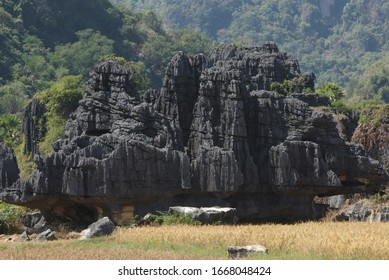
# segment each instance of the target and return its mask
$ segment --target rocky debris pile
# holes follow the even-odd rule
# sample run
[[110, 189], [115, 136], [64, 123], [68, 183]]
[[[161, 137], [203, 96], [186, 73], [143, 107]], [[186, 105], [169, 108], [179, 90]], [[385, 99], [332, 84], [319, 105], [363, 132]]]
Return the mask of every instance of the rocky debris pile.
[[228, 246], [227, 250], [230, 258], [234, 259], [245, 258], [252, 256], [259, 253], [266, 254], [268, 254], [268, 250], [269, 249], [264, 246], [260, 245], [253, 245], [249, 246]]
[[35, 239], [31, 240], [34, 242], [41, 242], [52, 241], [57, 239], [55, 235], [55, 232], [50, 229], [48, 229], [38, 235]]
[[237, 211], [235, 208], [223, 207], [203, 207], [199, 208], [195, 207], [188, 207], [177, 206], [173, 207], [169, 207], [168, 213], [171, 213], [190, 217], [194, 220], [199, 222], [202, 224], [237, 224], [239, 220], [237, 215]]
[[349, 205], [345, 205], [337, 211], [333, 218], [334, 221], [349, 221], [354, 222], [358, 221], [369, 222], [389, 222], [389, 207], [388, 203], [382, 204], [378, 202], [374, 203], [374, 201], [365, 199]]
[[[95, 67], [78, 108], [69, 119], [65, 132], [65, 138], [53, 143], [54, 152], [47, 157], [37, 156], [38, 166], [29, 179], [23, 180], [11, 175], [17, 163], [10, 159], [10, 154], [1, 153], [2, 186], [1, 200], [40, 209], [45, 216], [86, 225], [106, 216], [119, 225], [130, 224], [135, 214], [141, 216], [157, 210], [165, 211], [172, 205], [186, 205], [194, 207], [218, 206], [236, 208], [240, 221], [288, 221], [317, 218], [323, 214], [323, 208], [312, 201], [314, 197], [367, 191], [387, 182], [388, 176], [378, 161], [371, 159], [361, 145], [350, 144], [339, 135], [338, 123], [333, 114], [311, 106], [324, 102], [311, 97], [306, 100], [291, 96], [285, 97], [269, 91], [271, 83], [294, 79], [300, 81], [294, 90], [302, 92], [304, 88], [314, 88], [314, 74], [301, 74], [297, 60], [279, 50], [273, 42], [254, 47], [221, 46], [207, 55], [189, 56], [181, 52], [174, 56], [168, 66], [161, 91], [149, 90], [141, 96], [134, 89], [130, 69], [116, 61], [108, 61]], [[36, 131], [30, 122], [31, 131]]]
[[[359, 118], [359, 114], [349, 114], [338, 119], [338, 128], [341, 136], [344, 135], [344, 138], [349, 140], [353, 143], [363, 145], [371, 158], [378, 160], [382, 164], [384, 171], [389, 172], [389, 119], [387, 113], [387, 106], [383, 105], [365, 109], [369, 112], [361, 112], [365, 120], [367, 115], [369, 119], [358, 123], [354, 120]], [[387, 221], [387, 209], [388, 205], [387, 201], [388, 191], [387, 186], [383, 184], [382, 188], [378, 188], [373, 192], [367, 193], [363, 195], [358, 194], [354, 195], [339, 195], [327, 198], [327, 202], [331, 209], [338, 211], [334, 218], [335, 220], [383, 222]]]
[[[116, 227], [110, 219], [105, 217], [89, 225], [87, 229], [81, 230], [76, 230], [66, 227], [66, 224], [56, 224], [58, 223], [45, 224], [39, 228], [39, 222], [33, 227], [29, 228], [24, 226], [24, 232], [21, 234], [14, 234], [13, 236], [9, 236], [4, 240], [0, 240], [4, 242], [44, 242], [62, 239], [74, 239], [85, 240], [101, 236], [107, 236], [111, 235]], [[1, 235], [1, 237], [6, 235]]]

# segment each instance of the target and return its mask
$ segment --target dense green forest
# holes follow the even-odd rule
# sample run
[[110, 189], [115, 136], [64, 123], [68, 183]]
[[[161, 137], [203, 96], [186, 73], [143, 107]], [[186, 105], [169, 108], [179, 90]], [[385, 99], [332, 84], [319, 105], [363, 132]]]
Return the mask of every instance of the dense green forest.
[[[282, 51], [288, 52], [298, 59], [304, 72], [314, 72], [317, 76], [319, 93], [336, 97], [337, 104], [360, 108], [368, 104], [389, 103], [389, 2], [384, 0], [202, 0], [195, 1], [183, 0], [66, 0], [0, 0], [0, 141], [16, 147], [23, 145], [20, 135], [20, 121], [23, 109], [33, 96], [42, 97], [48, 108], [47, 114], [62, 126], [53, 126], [42, 140], [42, 150], [50, 150], [50, 141], [61, 136], [61, 131], [69, 112], [74, 109], [81, 95], [82, 87], [93, 65], [105, 59], [114, 57], [130, 63], [135, 70], [134, 78], [138, 83], [138, 91], [151, 87], [158, 88], [167, 63], [177, 50], [183, 50], [189, 53], [206, 52], [214, 45], [222, 43], [255, 44], [274, 40]], [[57, 112], [58, 107], [68, 108], [65, 113]], [[68, 102], [62, 96], [66, 96], [73, 102]]]
[[166, 29], [161, 19], [152, 11], [136, 11], [123, 5], [114, 5], [107, 0], [69, 0], [65, 1], [55, 0], [0, 0], [0, 142], [15, 147], [21, 165], [28, 164], [28, 155], [23, 155], [23, 140], [21, 136], [21, 120], [24, 108], [33, 97], [38, 97], [46, 104], [47, 110], [46, 115], [49, 120], [46, 133], [42, 134], [41, 145], [42, 152], [50, 152], [51, 142], [62, 136], [64, 126], [70, 112], [76, 108], [82, 92], [82, 87], [94, 65], [108, 58], [115, 58], [130, 64], [135, 71], [133, 77], [137, 83], [137, 90], [141, 91], [150, 87], [158, 87], [168, 61], [179, 49], [190, 53], [205, 52], [214, 44], [207, 36], [187, 28]]
[[[110, 0], [114, 3], [122, 3], [136, 10], [153, 10], [160, 15], [166, 25], [172, 28], [190, 28], [206, 34], [211, 38], [219, 42], [232, 42], [244, 44], [254, 44], [266, 41], [275, 41], [283, 51], [290, 53], [298, 59], [304, 71], [315, 73], [319, 83], [328, 82], [336, 82], [344, 87], [351, 85], [348, 90], [353, 95], [358, 95], [355, 84], [360, 80], [360, 76], [369, 76], [374, 67], [379, 66], [378, 75], [388, 70], [384, 63], [370, 67], [376, 62], [386, 60], [389, 55], [389, 2], [384, 0], [226, 0], [200, 0], [196, 1], [184, 0]], [[353, 97], [354, 102], [359, 98]]]

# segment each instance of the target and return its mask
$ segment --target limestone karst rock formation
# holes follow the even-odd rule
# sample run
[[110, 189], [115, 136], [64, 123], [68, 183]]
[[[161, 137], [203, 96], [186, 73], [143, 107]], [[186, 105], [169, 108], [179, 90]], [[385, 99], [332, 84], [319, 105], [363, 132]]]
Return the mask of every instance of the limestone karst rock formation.
[[14, 182], [16, 182], [19, 178], [19, 170], [16, 159], [13, 154], [13, 152], [11, 149], [7, 148], [0, 144], [0, 191], [1, 191], [12, 186]]
[[[53, 143], [54, 152], [46, 157], [36, 155], [37, 168], [28, 180], [13, 180], [3, 186], [1, 197], [4, 201], [40, 209], [47, 215], [61, 219], [88, 224], [105, 215], [118, 224], [128, 224], [134, 214], [141, 215], [154, 210], [167, 210], [169, 206], [181, 205], [203, 207], [210, 206], [235, 207], [242, 221], [280, 221], [315, 218], [322, 214], [321, 208], [313, 202], [315, 196], [358, 192], [374, 188], [387, 181], [388, 177], [379, 162], [370, 158], [361, 145], [350, 144], [341, 137], [333, 114], [314, 105], [327, 102], [314, 95], [295, 94], [291, 97], [285, 97], [269, 91], [271, 83], [296, 78], [295, 91], [302, 92], [304, 88], [314, 88], [314, 74], [301, 74], [297, 60], [282, 52], [272, 42], [255, 47], [220, 46], [208, 55], [189, 56], [181, 52], [174, 56], [168, 66], [161, 91], [148, 90], [142, 96], [137, 93], [131, 78], [131, 69], [115, 61], [108, 61], [95, 67], [87, 84], [83, 99], [67, 123], [64, 139]], [[36, 132], [31, 122], [32, 118], [27, 113], [24, 127]], [[4, 168], [7, 158], [2, 155], [0, 165]]]

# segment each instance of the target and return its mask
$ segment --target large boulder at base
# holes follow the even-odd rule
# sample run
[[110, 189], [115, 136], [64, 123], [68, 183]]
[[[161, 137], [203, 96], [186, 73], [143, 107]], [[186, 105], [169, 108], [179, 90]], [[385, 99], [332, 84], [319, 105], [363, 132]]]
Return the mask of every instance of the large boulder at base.
[[[338, 119], [329, 110], [313, 106], [326, 104], [327, 100], [313, 96], [282, 96], [270, 91], [271, 83], [292, 80], [295, 93], [301, 93], [306, 88], [314, 90], [314, 74], [301, 74], [297, 60], [285, 53], [279, 51], [274, 43], [268, 42], [262, 45], [250, 47], [223, 45], [207, 54], [189, 56], [179, 51], [168, 64], [161, 90], [149, 90], [140, 96], [131, 78], [133, 70], [118, 62], [110, 60], [95, 67], [86, 86], [84, 96], [77, 109], [68, 119], [64, 138], [53, 143], [54, 152], [46, 157], [36, 155], [37, 168], [28, 179], [17, 179], [10, 170], [15, 166], [14, 161], [1, 158], [3, 190], [0, 195], [4, 201], [39, 209], [45, 214], [61, 220], [87, 225], [104, 216], [121, 225], [131, 224], [135, 217], [158, 211], [166, 211], [173, 205], [204, 207], [218, 206], [235, 208], [241, 222], [290, 221], [318, 218], [323, 215], [323, 206], [314, 202], [314, 197], [363, 192], [378, 188], [388, 181], [388, 176], [378, 161], [370, 158], [363, 146], [349, 143], [340, 131]], [[35, 106], [26, 115], [26, 130], [33, 139], [37, 134], [33, 114], [43, 112]]]
[[28, 213], [24, 219], [25, 220], [21, 219], [24, 225], [23, 227], [24, 231], [28, 234], [39, 233], [41, 233], [54, 226], [48, 223], [47, 222], [45, 218], [40, 212], [41, 211], [36, 211], [34, 212]]
[[193, 207], [188, 207], [176, 206], [169, 208], [169, 213], [175, 213], [181, 215], [188, 216], [197, 221], [203, 224], [236, 224], [239, 220], [237, 215], [237, 211], [235, 208], [223, 207], [203, 207], [199, 208]]
[[56, 240], [55, 232], [50, 229], [48, 229], [38, 235], [33, 241], [34, 242], [40, 242], [51, 241]]
[[115, 228], [115, 227], [114, 223], [107, 217], [105, 217], [88, 226], [88, 228], [82, 231], [80, 239], [87, 239], [102, 236], [107, 236], [111, 235]]
[[34, 228], [41, 227], [45, 225], [45, 219], [41, 212], [39, 211], [31, 211], [25, 214], [22, 218], [21, 216], [21, 221], [24, 226], [28, 228]]

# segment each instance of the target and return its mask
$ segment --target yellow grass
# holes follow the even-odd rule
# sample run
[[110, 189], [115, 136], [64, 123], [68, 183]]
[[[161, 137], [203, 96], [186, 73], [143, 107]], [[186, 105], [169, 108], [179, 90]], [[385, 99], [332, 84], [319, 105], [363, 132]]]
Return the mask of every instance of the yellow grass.
[[130, 229], [118, 229], [112, 237], [86, 241], [56, 241], [43, 244], [23, 243], [0, 243], [0, 258], [5, 259], [224, 259], [228, 258], [226, 248], [230, 245], [251, 245], [260, 244], [266, 246], [269, 250], [269, 256], [260, 255], [256, 258], [277, 259], [389, 259], [389, 223], [350, 223], [310, 222], [290, 225], [252, 225], [230, 226], [176, 226], [146, 227]]

